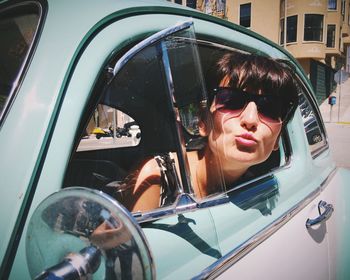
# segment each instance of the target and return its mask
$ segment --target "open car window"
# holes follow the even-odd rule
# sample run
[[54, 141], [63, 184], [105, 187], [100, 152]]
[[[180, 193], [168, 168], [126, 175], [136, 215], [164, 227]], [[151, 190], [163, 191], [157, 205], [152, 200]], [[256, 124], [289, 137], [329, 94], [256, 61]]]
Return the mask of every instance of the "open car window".
[[[123, 203], [132, 212], [144, 212], [181, 203], [180, 195], [186, 194], [192, 199], [201, 200], [193, 190], [186, 149], [195, 149], [195, 140], [199, 138], [198, 131], [199, 114], [209, 109], [205, 106], [207, 98], [193, 28], [191, 24], [179, 30], [176, 26], [173, 32], [169, 31], [158, 33], [159, 38], [154, 36], [143, 41], [136, 45], [118, 59], [116, 65], [112, 61], [101, 76], [102, 92], [100, 88], [96, 90], [98, 102], [92, 109], [87, 109], [85, 124], [75, 152], [69, 164], [65, 179], [64, 186], [83, 186], [104, 191]], [[223, 194], [224, 186], [220, 184], [214, 192]]]
[[[203, 191], [196, 167], [205, 149], [214, 149], [223, 145], [212, 138], [210, 148], [208, 144], [208, 136], [203, 129], [204, 123], [208, 128], [216, 126], [210, 112], [213, 100], [212, 91], [217, 79], [215, 71], [218, 60], [227, 53], [250, 54], [245, 51], [203, 41], [196, 41], [193, 25], [189, 24], [182, 29], [177, 26], [172, 33], [170, 29], [158, 33], [135, 45], [123, 54], [119, 54], [105, 68], [98, 82], [81, 123], [81, 130], [77, 133], [80, 137], [76, 142], [77, 146], [69, 162], [63, 187], [80, 186], [101, 190], [116, 199], [141, 220], [151, 219], [193, 207], [217, 204], [219, 200], [227, 201], [226, 192], [238, 188], [237, 204], [243, 207], [253, 207], [278, 193], [278, 184], [272, 175], [271, 171], [287, 163], [290, 149], [284, 140], [284, 136], [280, 138], [280, 148], [273, 151], [267, 160], [253, 167], [239, 180], [226, 186], [221, 165], [224, 158], [214, 155], [211, 159], [210, 178], [216, 178], [215, 183]], [[247, 182], [251, 185], [258, 186], [256, 196], [249, 187], [250, 196], [240, 191]], [[265, 180], [260, 179], [268, 174]], [[273, 188], [265, 188], [268, 184]]]

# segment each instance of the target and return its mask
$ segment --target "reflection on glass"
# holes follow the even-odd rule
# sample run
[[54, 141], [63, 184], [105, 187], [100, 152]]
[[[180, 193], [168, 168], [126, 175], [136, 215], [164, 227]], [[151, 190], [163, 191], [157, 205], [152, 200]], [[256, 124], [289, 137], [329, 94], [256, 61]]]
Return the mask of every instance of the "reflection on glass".
[[254, 209], [258, 209], [263, 216], [271, 215], [272, 211], [275, 207], [278, 200], [279, 195], [278, 182], [274, 176], [269, 176], [259, 180], [245, 186], [237, 190], [229, 192], [229, 198], [231, 202], [243, 210]]

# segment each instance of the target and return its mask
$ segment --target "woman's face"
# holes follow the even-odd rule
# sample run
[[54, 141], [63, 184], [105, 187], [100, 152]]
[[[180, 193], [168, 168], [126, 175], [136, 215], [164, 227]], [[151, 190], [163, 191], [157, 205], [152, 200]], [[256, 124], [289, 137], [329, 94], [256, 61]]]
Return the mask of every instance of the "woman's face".
[[213, 128], [205, 132], [208, 136], [208, 142], [211, 152], [219, 158], [224, 171], [243, 169], [262, 162], [266, 160], [274, 149], [278, 149], [278, 141], [282, 126], [282, 122], [274, 122], [270, 123], [263, 119], [258, 110], [256, 103], [252, 101], [248, 103], [242, 111], [237, 115], [237, 111], [219, 107], [215, 99], [210, 109], [213, 123]]

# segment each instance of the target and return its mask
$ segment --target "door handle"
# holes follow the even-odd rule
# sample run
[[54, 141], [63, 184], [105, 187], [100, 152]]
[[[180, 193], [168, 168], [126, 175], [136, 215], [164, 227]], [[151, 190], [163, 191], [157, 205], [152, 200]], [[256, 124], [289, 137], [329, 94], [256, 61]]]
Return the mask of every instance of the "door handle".
[[333, 205], [321, 200], [318, 205], [318, 210], [320, 215], [314, 219], [307, 219], [306, 223], [306, 227], [307, 229], [311, 227], [329, 219], [332, 214], [334, 210]]

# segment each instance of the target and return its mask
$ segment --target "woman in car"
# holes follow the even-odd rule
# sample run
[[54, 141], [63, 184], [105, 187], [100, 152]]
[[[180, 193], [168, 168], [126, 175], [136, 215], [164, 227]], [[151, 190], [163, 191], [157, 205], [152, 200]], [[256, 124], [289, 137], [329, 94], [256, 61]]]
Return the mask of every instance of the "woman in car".
[[[297, 106], [298, 93], [296, 84], [293, 79], [292, 70], [285, 64], [272, 59], [260, 56], [235, 52], [224, 55], [217, 64], [217, 79], [216, 88], [208, 93], [208, 103], [203, 111], [199, 125], [199, 134], [207, 139], [207, 145], [201, 150], [187, 153], [191, 175], [192, 186], [196, 197], [201, 198], [217, 193], [219, 188], [223, 183], [228, 186], [253, 176], [249, 170], [249, 168], [267, 160], [273, 150], [278, 150], [279, 137], [282, 129], [292, 117]], [[127, 199], [126, 204], [131, 211], [144, 211], [156, 208], [166, 204], [164, 181], [169, 181], [164, 174], [164, 161], [158, 159], [150, 159], [128, 183], [132, 184], [132, 195]], [[176, 182], [176, 177], [169, 179]]]

